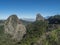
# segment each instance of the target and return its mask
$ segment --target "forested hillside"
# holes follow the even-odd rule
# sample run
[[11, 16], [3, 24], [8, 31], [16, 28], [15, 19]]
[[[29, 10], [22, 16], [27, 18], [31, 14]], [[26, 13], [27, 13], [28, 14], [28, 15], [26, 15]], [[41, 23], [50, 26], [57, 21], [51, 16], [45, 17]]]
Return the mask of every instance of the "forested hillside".
[[[16, 40], [16, 39], [11, 39], [11, 37], [14, 37], [10, 35], [9, 33], [8, 34], [7, 33], [5, 33], [5, 25], [0, 25], [0, 45], [60, 45], [60, 15], [55, 15], [55, 16], [52, 16], [47, 19], [45, 19], [44, 17], [42, 21], [42, 17], [41, 20], [37, 20], [33, 22], [26, 22], [26, 21], [23, 21], [21, 23], [19, 23], [19, 21], [18, 20], [16, 20], [17, 21], [17, 24], [23, 24], [24, 23], [25, 24], [25, 28], [26, 28], [26, 33], [23, 35], [22, 39], [19, 41]], [[19, 33], [17, 34], [18, 36], [22, 34], [19, 31], [15, 33]], [[15, 20], [12, 18], [13, 19], [12, 22], [9, 22], [9, 20], [8, 21], [9, 23], [6, 24], [11, 24], [13, 22], [14, 23], [13, 21]], [[23, 29], [23, 27], [20, 28], [21, 31], [21, 28]], [[40, 17], [37, 18], [40, 19]], [[16, 34], [12, 32], [13, 34]], [[17, 19], [15, 17], [14, 18]], [[15, 37], [16, 35], [14, 35]], [[14, 25], [14, 24], [13, 24]], [[12, 26], [12, 25], [11, 26]], [[8, 28], [8, 27], [7, 27]], [[23, 32], [23, 31], [22, 31]], [[20, 38], [20, 37], [19, 37]]]

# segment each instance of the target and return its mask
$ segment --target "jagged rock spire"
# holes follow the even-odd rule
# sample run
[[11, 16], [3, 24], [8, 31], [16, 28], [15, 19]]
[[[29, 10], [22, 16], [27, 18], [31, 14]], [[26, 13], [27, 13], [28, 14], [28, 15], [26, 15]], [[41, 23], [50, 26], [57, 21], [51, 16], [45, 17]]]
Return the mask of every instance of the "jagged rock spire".
[[40, 21], [40, 20], [44, 21], [43, 15], [42, 17], [41, 14], [38, 13], [36, 17], [36, 21]]
[[25, 33], [26, 35], [26, 28], [25, 27], [21, 22], [16, 15], [13, 15], [9, 16], [9, 17], [5, 22], [4, 29], [5, 27], [5, 33], [11, 35], [12, 37], [11, 36], [12, 39], [19, 40], [20, 41], [24, 35]]

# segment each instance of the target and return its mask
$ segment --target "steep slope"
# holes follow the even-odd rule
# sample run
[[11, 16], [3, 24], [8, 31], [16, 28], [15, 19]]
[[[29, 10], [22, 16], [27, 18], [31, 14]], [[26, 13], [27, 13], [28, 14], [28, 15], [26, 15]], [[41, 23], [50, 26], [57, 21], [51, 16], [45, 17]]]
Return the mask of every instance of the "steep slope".
[[[49, 22], [48, 24], [49, 19], [48, 21], [44, 20], [41, 20], [43, 19], [30, 23], [31, 22], [26, 22], [23, 20], [19, 20], [16, 15], [14, 15], [10, 16], [5, 22], [3, 26], [2, 24], [0, 27], [0, 45], [60, 45], [60, 26], [58, 19], [59, 20], [60, 20], [60, 19], [57, 18], [58, 20], [55, 20], [59, 23], [55, 24], [57, 23], [51, 23]], [[26, 27], [23, 25], [24, 23], [27, 24]], [[52, 20], [51, 17], [50, 19]], [[57, 17], [59, 17], [58, 15]], [[54, 22], [55, 22], [56, 21], [54, 21]], [[23, 22], [23, 23], [22, 24], [22, 22]], [[4, 31], [4, 29], [5, 29], [5, 30]]]
[[33, 43], [37, 41], [38, 39], [39, 41], [40, 36], [44, 33], [45, 33], [47, 26], [47, 22], [41, 21], [36, 21], [32, 23], [31, 23], [26, 26], [27, 30], [27, 32], [23, 39], [22, 39], [20, 43], [16, 44], [19, 45], [33, 45]]
[[60, 29], [56, 29], [58, 30], [54, 30], [50, 32], [47, 32], [40, 37], [39, 40], [38, 40], [32, 45], [60, 45]]
[[15, 15], [11, 15], [5, 22], [4, 27], [6, 35], [7, 34], [11, 35], [11, 37], [12, 39], [20, 41], [23, 37], [24, 34], [26, 34], [26, 30], [25, 26], [20, 22], [22, 21], [19, 21], [18, 17]]
[[48, 20], [50, 24], [60, 24], [60, 15], [56, 15], [49, 17]]
[[40, 20], [44, 21], [44, 17], [40, 14], [38, 13], [36, 16], [36, 21], [42, 21]]

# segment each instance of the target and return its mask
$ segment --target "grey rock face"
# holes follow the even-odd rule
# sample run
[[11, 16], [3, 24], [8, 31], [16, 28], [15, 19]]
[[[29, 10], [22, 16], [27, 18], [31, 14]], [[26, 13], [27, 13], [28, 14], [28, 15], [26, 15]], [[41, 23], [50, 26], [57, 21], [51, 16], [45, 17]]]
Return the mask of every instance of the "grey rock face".
[[37, 14], [36, 19], [36, 21], [42, 21], [40, 20], [44, 21], [43, 15], [42, 17], [41, 14]]
[[11, 38], [16, 40], [20, 40], [19, 41], [23, 38], [24, 34], [26, 34], [26, 30], [25, 26], [21, 23], [16, 15], [13, 15], [11, 16], [6, 20], [4, 25], [5, 31], [5, 33], [11, 35], [12, 37]]

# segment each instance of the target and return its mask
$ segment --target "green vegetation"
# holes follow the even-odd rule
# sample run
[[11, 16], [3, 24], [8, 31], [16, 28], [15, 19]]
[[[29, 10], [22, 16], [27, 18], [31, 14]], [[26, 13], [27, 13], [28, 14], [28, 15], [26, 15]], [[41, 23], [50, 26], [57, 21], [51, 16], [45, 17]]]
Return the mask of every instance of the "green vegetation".
[[60, 15], [54, 15], [56, 16], [52, 16], [48, 18], [49, 23], [52, 24], [60, 24]]
[[44, 45], [60, 45], [60, 39], [59, 41], [60, 35], [59, 37], [60, 29], [55, 30], [51, 31], [49, 35], [45, 37], [47, 38], [43, 40], [46, 40], [46, 44], [45, 42]]
[[4, 27], [2, 24], [0, 27], [0, 34], [3, 33]]
[[28, 45], [31, 45], [40, 38], [40, 37], [44, 32], [45, 34], [46, 26], [47, 28], [47, 23], [43, 21], [36, 21], [38, 22], [34, 22], [28, 25], [27, 26], [27, 33], [21, 43], [21, 45], [26, 45], [24, 44]]
[[[35, 21], [35, 22], [31, 22], [31, 23], [29, 23], [26, 25], [26, 29], [27, 29], [26, 34], [23, 36], [23, 39], [20, 41], [19, 42], [16, 42], [15, 40], [13, 40], [10, 38], [12, 36], [4, 34], [4, 26], [2, 25], [2, 26], [0, 26], [0, 45], [33, 45], [36, 44], [36, 45], [60, 45], [60, 28], [57, 28], [57, 27], [60, 27], [59, 25], [60, 25], [59, 23], [60, 23], [59, 20], [60, 20], [60, 18], [58, 18], [59, 16], [56, 17], [55, 15], [53, 18], [50, 17], [49, 19], [49, 23], [47, 21]], [[58, 23], [57, 24], [54, 23], [55, 21], [53, 21], [52, 23], [50, 21], [53, 20], [54, 17], [54, 20], [55, 20], [55, 18], [57, 18], [58, 20], [57, 20]], [[53, 23], [54, 23], [54, 24]]]

